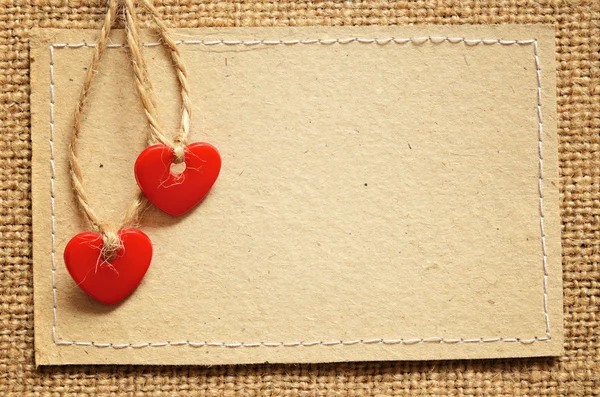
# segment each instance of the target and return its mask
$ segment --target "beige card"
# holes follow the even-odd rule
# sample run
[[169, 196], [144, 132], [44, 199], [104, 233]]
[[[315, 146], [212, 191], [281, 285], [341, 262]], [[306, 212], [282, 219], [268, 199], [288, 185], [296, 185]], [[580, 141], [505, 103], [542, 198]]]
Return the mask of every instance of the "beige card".
[[[67, 149], [75, 104], [98, 32], [85, 30], [36, 30], [31, 42], [35, 312], [36, 359], [38, 364], [218, 364], [275, 362], [324, 362], [370, 360], [412, 360], [543, 356], [562, 354], [562, 306], [553, 28], [545, 26], [499, 26], [453, 27], [421, 27], [192, 29], [173, 31], [188, 67], [194, 106], [192, 141], [207, 141], [219, 148], [224, 162], [221, 175], [208, 197], [186, 217], [172, 218], [153, 208], [146, 213], [141, 228], [153, 241], [154, 257], [148, 273], [132, 296], [117, 306], [104, 306], [88, 298], [69, 277], [61, 257], [67, 240], [88, 228], [77, 208], [68, 176]], [[83, 127], [81, 158], [91, 205], [106, 219], [117, 219], [137, 191], [132, 165], [143, 147], [147, 130], [121, 31], [114, 33], [95, 80]], [[166, 131], [176, 131], [179, 113], [178, 87], [166, 51], [147, 35], [145, 52]]]

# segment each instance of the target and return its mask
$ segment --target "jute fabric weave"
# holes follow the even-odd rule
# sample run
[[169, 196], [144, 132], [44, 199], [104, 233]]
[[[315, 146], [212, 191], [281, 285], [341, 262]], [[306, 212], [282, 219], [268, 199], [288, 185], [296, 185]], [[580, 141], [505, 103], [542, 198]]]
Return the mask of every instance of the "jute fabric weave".
[[250, 1], [166, 0], [157, 5], [169, 27], [348, 25], [551, 23], [556, 25], [556, 44], [560, 177], [564, 284], [565, 342], [566, 354], [558, 359], [526, 359], [478, 361], [357, 363], [312, 365], [266, 365], [221, 367], [121, 367], [83, 366], [36, 369], [34, 362], [31, 202], [31, 162], [29, 88], [29, 30], [34, 27], [99, 29], [106, 9], [106, 1], [75, 0], [0, 0], [0, 396], [217, 396], [221, 395], [278, 396], [448, 395], [491, 396], [587, 396], [600, 395], [600, 137], [600, 2], [579, 0], [551, 1], [371, 1]]

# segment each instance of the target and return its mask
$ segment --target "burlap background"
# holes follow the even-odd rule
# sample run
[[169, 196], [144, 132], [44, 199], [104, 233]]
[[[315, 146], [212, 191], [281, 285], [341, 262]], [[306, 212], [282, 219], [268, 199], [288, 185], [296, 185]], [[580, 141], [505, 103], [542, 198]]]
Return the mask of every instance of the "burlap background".
[[561, 202], [565, 309], [565, 356], [559, 359], [537, 359], [408, 363], [360, 363], [292, 366], [274, 365], [204, 368], [188, 367], [73, 367], [35, 369], [33, 357], [33, 323], [31, 234], [28, 31], [33, 27], [78, 28], [98, 28], [105, 9], [105, 0], [0, 0], [0, 365], [0, 395], [78, 396], [97, 395], [101, 396], [246, 395], [306, 396], [319, 395], [600, 395], [600, 210], [600, 2], [578, 0], [532, 2], [524, 0], [494, 1], [355, 1], [252, 1], [166, 0], [160, 10], [171, 27], [406, 24], [429, 23], [444, 24], [555, 23], [557, 27], [558, 104], [560, 145]]

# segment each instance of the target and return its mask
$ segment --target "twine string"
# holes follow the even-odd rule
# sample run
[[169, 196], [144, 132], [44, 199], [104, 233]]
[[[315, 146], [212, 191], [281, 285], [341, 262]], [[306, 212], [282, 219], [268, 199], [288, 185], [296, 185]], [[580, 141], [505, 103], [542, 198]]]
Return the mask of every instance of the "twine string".
[[175, 42], [170, 36], [166, 27], [155, 7], [147, 0], [138, 1], [149, 11], [160, 35], [162, 42], [168, 50], [175, 69], [178, 82], [180, 86], [180, 93], [182, 104], [180, 129], [173, 139], [167, 136], [162, 130], [157, 120], [156, 104], [153, 98], [151, 85], [148, 76], [147, 68], [141, 52], [142, 47], [137, 29], [136, 14], [133, 0], [123, 0], [126, 6], [126, 16], [127, 42], [130, 47], [136, 80], [136, 87], [144, 108], [149, 123], [151, 136], [154, 141], [170, 146], [174, 151], [174, 163], [178, 164], [184, 161], [184, 151], [189, 133], [192, 109], [187, 71], [179, 50]]
[[93, 231], [97, 232], [102, 236], [103, 246], [101, 253], [102, 259], [107, 262], [115, 259], [122, 243], [119, 237], [119, 230], [138, 225], [149, 202], [140, 190], [118, 223], [103, 221], [92, 208], [83, 185], [83, 174], [79, 164], [78, 147], [82, 126], [82, 119], [86, 102], [91, 91], [92, 82], [109, 40], [109, 35], [116, 17], [121, 1], [124, 3], [124, 15], [127, 43], [130, 52], [136, 87], [149, 127], [147, 145], [158, 143], [166, 144], [173, 149], [175, 157], [173, 161], [177, 164], [184, 161], [184, 153], [190, 128], [191, 111], [192, 107], [186, 69], [176, 44], [171, 38], [158, 12], [151, 3], [145, 0], [139, 0], [145, 9], [149, 11], [164, 44], [168, 49], [176, 70], [177, 79], [181, 89], [182, 110], [181, 115], [181, 127], [172, 139], [164, 133], [159, 123], [157, 106], [149, 76], [147, 66], [142, 54], [143, 47], [137, 26], [137, 17], [133, 0], [109, 0], [108, 8], [90, 64], [86, 71], [83, 86], [75, 109], [73, 131], [68, 152], [71, 181], [78, 202]]
[[163, 132], [158, 120], [158, 114], [156, 102], [146, 63], [142, 55], [142, 46], [137, 27], [137, 17], [132, 0], [123, 0], [125, 7], [123, 10], [123, 19], [125, 23], [126, 40], [131, 56], [131, 62], [135, 80], [135, 86], [146, 116], [148, 122], [149, 132], [147, 140], [148, 146], [159, 142], [167, 144], [170, 142]]

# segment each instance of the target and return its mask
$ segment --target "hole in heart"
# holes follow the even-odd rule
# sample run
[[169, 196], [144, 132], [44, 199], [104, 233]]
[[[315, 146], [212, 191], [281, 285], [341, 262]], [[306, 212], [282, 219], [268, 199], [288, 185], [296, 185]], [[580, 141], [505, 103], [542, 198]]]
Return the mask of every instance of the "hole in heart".
[[175, 176], [178, 176], [184, 172], [186, 168], [186, 166], [185, 162], [183, 162], [176, 164], [177, 163], [172, 163], [170, 167], [170, 173]]

